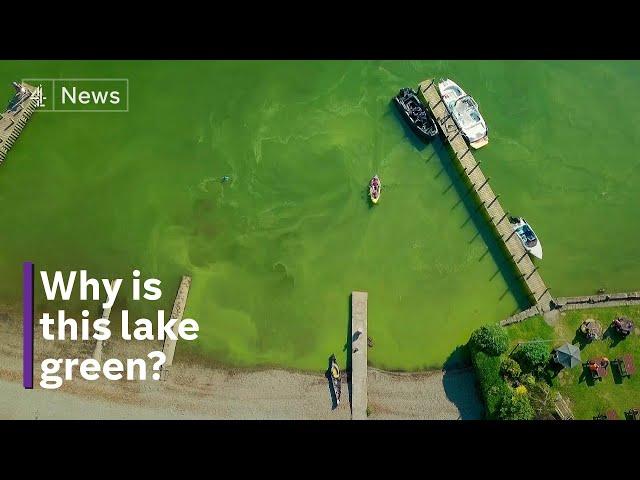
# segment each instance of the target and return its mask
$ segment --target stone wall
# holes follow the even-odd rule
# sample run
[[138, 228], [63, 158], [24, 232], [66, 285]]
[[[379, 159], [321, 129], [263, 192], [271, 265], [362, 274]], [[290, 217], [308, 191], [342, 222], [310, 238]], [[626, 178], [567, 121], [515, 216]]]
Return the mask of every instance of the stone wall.
[[[617, 293], [570, 297], [559, 297], [554, 300], [554, 310], [564, 311], [571, 310], [612, 307], [621, 306], [640, 305], [640, 290], [639, 292]], [[504, 326], [517, 323], [542, 313], [536, 305], [528, 309], [511, 316], [501, 321], [499, 325]]]
[[534, 305], [534, 306], [520, 312], [505, 319], [500, 322], [500, 325], [503, 326], [509, 325], [514, 323], [518, 323], [524, 320], [540, 314], [541, 313], [538, 307]]

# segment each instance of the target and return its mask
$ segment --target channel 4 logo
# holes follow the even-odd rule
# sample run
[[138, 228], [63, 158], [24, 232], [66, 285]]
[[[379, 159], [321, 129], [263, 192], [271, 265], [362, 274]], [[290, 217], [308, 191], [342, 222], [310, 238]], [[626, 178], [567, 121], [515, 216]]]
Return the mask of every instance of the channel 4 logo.
[[112, 79], [102, 78], [77, 78], [73, 79], [59, 78], [26, 78], [21, 81], [36, 87], [37, 103], [38, 111], [47, 112], [87, 112], [91, 113], [124, 112], [129, 112], [129, 80], [121, 78]]

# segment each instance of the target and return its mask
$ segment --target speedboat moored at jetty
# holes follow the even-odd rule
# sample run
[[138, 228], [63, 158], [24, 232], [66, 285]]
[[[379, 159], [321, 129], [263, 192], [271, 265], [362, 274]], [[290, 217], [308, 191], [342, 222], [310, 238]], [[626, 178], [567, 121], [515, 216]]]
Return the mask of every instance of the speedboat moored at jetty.
[[371, 180], [369, 186], [369, 195], [371, 200], [373, 204], [377, 204], [381, 194], [381, 182], [378, 176], [376, 174]]
[[517, 217], [510, 220], [517, 236], [520, 238], [526, 251], [537, 258], [542, 259], [543, 253], [541, 244], [535, 233], [525, 219]]
[[334, 354], [332, 354], [329, 359], [330, 365], [329, 370], [329, 374], [333, 391], [336, 401], [336, 407], [340, 404], [341, 388], [341, 373]]
[[475, 150], [488, 144], [488, 129], [477, 104], [474, 99], [470, 96], [458, 85], [450, 79], [446, 79], [438, 83], [438, 88], [447, 109], [464, 137]]
[[438, 128], [434, 120], [427, 110], [418, 98], [416, 92], [409, 88], [403, 88], [395, 98], [394, 96], [394, 101], [399, 110], [410, 125], [412, 129], [419, 137], [428, 142], [438, 134]]

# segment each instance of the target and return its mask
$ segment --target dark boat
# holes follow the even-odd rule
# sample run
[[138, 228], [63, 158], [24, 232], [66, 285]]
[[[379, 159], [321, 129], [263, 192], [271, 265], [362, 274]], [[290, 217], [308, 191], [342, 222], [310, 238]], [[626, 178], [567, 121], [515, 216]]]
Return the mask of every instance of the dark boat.
[[341, 373], [334, 354], [332, 354], [329, 359], [329, 370], [328, 374], [330, 378], [332, 387], [336, 402], [336, 407], [340, 404], [341, 388]]
[[402, 88], [398, 95], [394, 97], [394, 102], [409, 124], [414, 132], [425, 141], [429, 141], [438, 135], [438, 128], [434, 120], [427, 110], [418, 98], [416, 92], [409, 88]]

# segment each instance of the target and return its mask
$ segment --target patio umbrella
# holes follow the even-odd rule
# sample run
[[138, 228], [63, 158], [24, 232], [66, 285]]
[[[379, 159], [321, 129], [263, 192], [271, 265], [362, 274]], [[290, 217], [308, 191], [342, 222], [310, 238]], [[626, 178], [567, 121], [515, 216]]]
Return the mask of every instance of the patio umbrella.
[[556, 362], [563, 366], [568, 368], [572, 368], [582, 363], [579, 348], [575, 345], [569, 343], [565, 343], [565, 344], [555, 350], [554, 358]]

